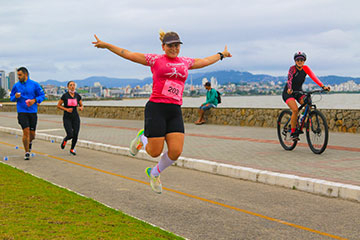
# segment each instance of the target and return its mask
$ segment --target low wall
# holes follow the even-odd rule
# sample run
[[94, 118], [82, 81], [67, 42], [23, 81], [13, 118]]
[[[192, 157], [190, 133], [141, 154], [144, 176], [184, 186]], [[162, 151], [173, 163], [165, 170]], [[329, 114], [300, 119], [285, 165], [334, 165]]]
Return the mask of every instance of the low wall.
[[[231, 125], [244, 126], [269, 127], [275, 128], [278, 115], [284, 109], [272, 109], [250, 108], [217, 108], [206, 112], [205, 116], [209, 124]], [[332, 109], [321, 109], [321, 112], [326, 116], [330, 131], [343, 132], [360, 133], [360, 110]], [[80, 112], [80, 116], [95, 118], [105, 118], [139, 120], [144, 120], [144, 107], [119, 107], [97, 106], [86, 106], [83, 112]], [[182, 107], [184, 122], [191, 123], [197, 120], [198, 116], [198, 108]], [[55, 107], [57, 106], [41, 105], [38, 112], [41, 114], [56, 114], [61, 115], [64, 113]], [[12, 104], [4, 104], [0, 109], [1, 112], [16, 112], [16, 105]]]

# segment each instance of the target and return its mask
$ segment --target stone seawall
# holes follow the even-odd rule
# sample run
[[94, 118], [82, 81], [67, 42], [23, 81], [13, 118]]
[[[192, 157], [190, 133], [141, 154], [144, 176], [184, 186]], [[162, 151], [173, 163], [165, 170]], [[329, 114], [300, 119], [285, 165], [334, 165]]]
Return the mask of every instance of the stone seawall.
[[[205, 116], [208, 124], [232, 125], [245, 126], [268, 127], [276, 128], [276, 120], [282, 109], [244, 108], [219, 108], [206, 112]], [[320, 109], [327, 119], [330, 131], [343, 132], [360, 133], [360, 110], [332, 109]], [[96, 106], [86, 106], [83, 112], [80, 112], [80, 116], [86, 117], [97, 118], [129, 119], [140, 120], [144, 120], [144, 107], [118, 107]], [[197, 120], [198, 114], [198, 108], [182, 107], [184, 122], [191, 123]], [[41, 105], [39, 108], [39, 113], [44, 114], [54, 114], [61, 115], [64, 113], [55, 107], [57, 106]], [[16, 112], [16, 105], [12, 104], [4, 104], [0, 109], [1, 112]]]

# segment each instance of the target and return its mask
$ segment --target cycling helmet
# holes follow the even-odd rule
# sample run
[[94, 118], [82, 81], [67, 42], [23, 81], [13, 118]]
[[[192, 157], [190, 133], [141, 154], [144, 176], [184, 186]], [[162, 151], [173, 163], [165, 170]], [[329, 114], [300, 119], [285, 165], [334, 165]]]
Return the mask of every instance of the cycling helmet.
[[303, 58], [305, 62], [307, 58], [307, 57], [305, 53], [303, 52], [298, 52], [294, 54], [294, 60], [296, 60], [298, 58]]

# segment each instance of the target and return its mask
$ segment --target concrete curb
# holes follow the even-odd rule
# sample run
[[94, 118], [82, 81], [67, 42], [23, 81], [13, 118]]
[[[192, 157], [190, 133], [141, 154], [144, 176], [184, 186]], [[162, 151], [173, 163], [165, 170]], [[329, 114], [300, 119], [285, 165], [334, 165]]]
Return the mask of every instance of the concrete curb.
[[[285, 174], [255, 169], [251, 168], [219, 163], [205, 160], [182, 157], [180, 157], [174, 165], [181, 167], [219, 175], [268, 184], [294, 189], [325, 196], [353, 200], [360, 202], [360, 186], [345, 184], [310, 178], [300, 177], [295, 175]], [[129, 148], [83, 140], [78, 140], [77, 146], [98, 151], [127, 156], [129, 156]], [[37, 133], [36, 138], [47, 141], [51, 141], [61, 143], [64, 137], [45, 134], [43, 133]], [[3, 132], [16, 135], [22, 135], [22, 130], [13, 128], [3, 127], [0, 126], [0, 131]], [[137, 158], [155, 162], [159, 161], [159, 158], [152, 158], [146, 154], [144, 150], [141, 150], [136, 157]]]

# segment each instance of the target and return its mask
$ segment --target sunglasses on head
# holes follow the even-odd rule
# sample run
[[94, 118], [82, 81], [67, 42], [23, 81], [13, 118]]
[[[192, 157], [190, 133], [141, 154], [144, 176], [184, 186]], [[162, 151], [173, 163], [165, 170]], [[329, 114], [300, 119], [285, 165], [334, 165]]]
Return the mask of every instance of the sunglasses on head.
[[170, 43], [172, 44], [165, 44], [168, 46], [166, 47], [173, 48], [173, 47], [178, 48], [180, 45], [180, 43]]

